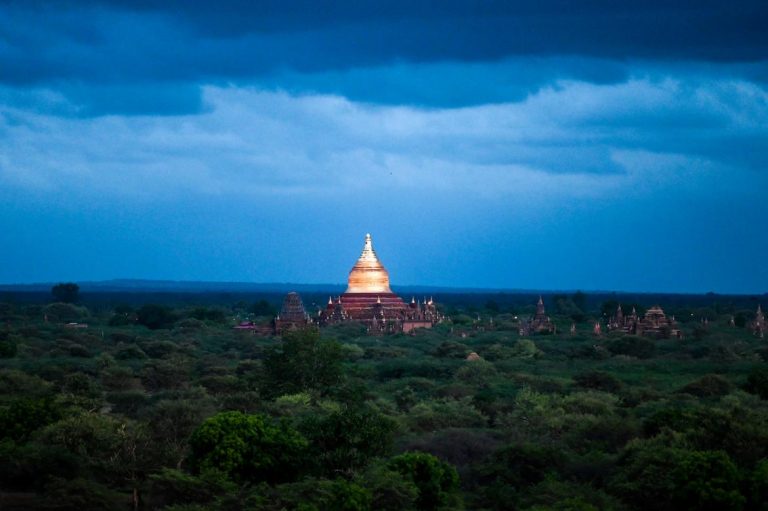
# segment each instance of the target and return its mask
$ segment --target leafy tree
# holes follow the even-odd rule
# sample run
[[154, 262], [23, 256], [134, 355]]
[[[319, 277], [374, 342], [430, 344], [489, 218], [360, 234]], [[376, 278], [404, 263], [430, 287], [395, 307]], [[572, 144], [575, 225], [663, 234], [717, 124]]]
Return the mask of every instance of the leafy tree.
[[22, 371], [10, 369], [0, 369], [0, 395], [32, 397], [43, 397], [47, 396], [51, 393], [52, 387], [50, 383], [37, 376], [28, 374]]
[[[367, 511], [371, 509], [371, 492], [355, 482], [342, 479], [322, 479], [306, 478], [297, 482], [281, 484], [273, 488], [263, 487], [257, 488], [256, 495], [252, 495], [246, 504], [240, 507], [267, 511], [293, 509], [301, 511]], [[228, 509], [234, 507], [232, 501], [222, 500], [222, 509]]]
[[372, 509], [379, 511], [415, 511], [418, 494], [418, 489], [412, 481], [406, 480], [402, 474], [390, 468], [384, 463], [375, 463], [370, 466], [361, 477], [362, 483], [372, 492]]
[[76, 303], [79, 298], [79, 286], [75, 283], [59, 283], [51, 288], [51, 292], [56, 301], [66, 303]]
[[613, 488], [637, 509], [682, 510], [741, 510], [745, 501], [739, 490], [739, 471], [725, 452], [719, 451], [691, 451], [676, 447], [664, 446], [660, 438], [649, 441], [632, 442], [620, 460], [620, 468], [613, 480]]
[[611, 480], [611, 489], [613, 493], [619, 495], [626, 502], [630, 503], [634, 509], [652, 509], [662, 511], [672, 511], [676, 510], [672, 497], [676, 489], [675, 481], [669, 476], [685, 455], [685, 451], [665, 446], [660, 440], [655, 439], [650, 441], [635, 441], [630, 443], [620, 457], [618, 469]]
[[303, 329], [284, 333], [281, 348], [273, 348], [267, 352], [264, 361], [266, 381], [265, 392], [272, 395], [293, 394], [311, 390], [325, 394], [342, 380], [342, 347], [337, 341], [321, 339], [318, 329]]
[[399, 473], [407, 480], [416, 486], [418, 493], [416, 504], [417, 510], [430, 511], [441, 509], [461, 509], [461, 502], [458, 491], [459, 487], [459, 479], [455, 468], [451, 465], [430, 454], [418, 452], [407, 452], [391, 459], [388, 464], [389, 468]]
[[512, 356], [519, 358], [532, 358], [540, 356], [542, 353], [533, 341], [529, 339], [518, 339], [512, 347], [510, 352]]
[[142, 390], [132, 390], [113, 392], [109, 392], [106, 396], [106, 400], [110, 403], [113, 412], [133, 418], [138, 418], [140, 410], [149, 402], [150, 397]]
[[179, 389], [189, 387], [189, 379], [190, 365], [188, 360], [181, 357], [172, 359], [153, 360], [145, 364], [144, 368], [141, 375], [142, 382], [149, 390], [174, 389]]
[[696, 426], [698, 419], [695, 410], [675, 408], [664, 408], [659, 410], [646, 419], [643, 424], [643, 431], [647, 437], [652, 437], [657, 435], [667, 428], [677, 431], [684, 431]]
[[71, 373], [65, 376], [61, 389], [62, 393], [67, 394], [84, 397], [93, 398], [101, 396], [101, 389], [97, 382], [93, 380], [90, 376], [82, 372], [78, 372], [74, 373]]
[[13, 402], [7, 408], [0, 408], [0, 438], [10, 438], [18, 442], [24, 442], [35, 430], [57, 421], [61, 416], [61, 410], [51, 397], [38, 398], [24, 397]]
[[139, 504], [139, 488], [147, 471], [151, 468], [147, 462], [151, 451], [149, 439], [142, 424], [94, 413], [85, 413], [66, 418], [48, 426], [42, 431], [38, 440], [43, 444], [61, 447], [76, 455], [94, 478], [115, 484], [127, 484], [132, 490], [134, 510]]
[[467, 361], [463, 366], [458, 369], [456, 373], [456, 378], [461, 381], [471, 384], [478, 385], [486, 385], [497, 375], [497, 371], [493, 363], [483, 360]]
[[748, 491], [747, 498], [748, 496], [747, 509], [753, 509], [757, 511], [768, 511], [768, 459], [763, 459], [757, 464], [755, 468], [749, 476], [747, 481]]
[[468, 397], [459, 400], [451, 399], [445, 399], [420, 402], [411, 408], [407, 418], [410, 428], [416, 431], [433, 431], [450, 427], [478, 427], [487, 425], [487, 418], [477, 409], [472, 404], [472, 399]]
[[517, 502], [525, 489], [542, 481], [547, 477], [555, 475], [563, 465], [561, 453], [553, 449], [527, 444], [520, 444], [507, 446], [495, 452], [479, 469], [479, 481], [482, 485], [483, 503], [495, 509], [507, 509]]
[[[548, 478], [533, 487], [522, 497], [520, 508], [532, 511], [624, 511], [627, 507], [611, 496], [599, 490], [588, 484], [559, 480], [552, 478]], [[510, 509], [508, 505], [502, 509]]]
[[298, 432], [283, 422], [275, 423], [268, 417], [263, 415], [252, 415], [234, 411], [220, 413], [204, 421], [193, 433], [190, 439], [191, 454], [189, 462], [197, 474], [216, 469], [236, 482], [282, 482], [294, 480], [304, 469], [305, 463], [303, 452], [308, 446], [307, 440]]
[[299, 428], [310, 442], [311, 457], [326, 474], [333, 475], [364, 467], [372, 458], [388, 454], [392, 444], [392, 436], [397, 424], [391, 419], [372, 409], [365, 407], [348, 408], [346, 407], [325, 417], [312, 415], [305, 419]]
[[670, 479], [675, 483], [673, 495], [676, 509], [684, 509], [705, 511], [730, 510], [736, 511], [741, 510], [745, 501], [739, 490], [739, 476], [737, 468], [726, 454], [720, 451], [710, 452], [695, 451], [685, 453], [670, 474]]
[[158, 509], [173, 505], [197, 504], [212, 502], [217, 496], [236, 491], [237, 486], [226, 478], [222, 473], [214, 470], [204, 472], [198, 476], [192, 475], [177, 469], [163, 468], [159, 472], [149, 476], [149, 485], [147, 495], [147, 501], [151, 508]]
[[397, 390], [394, 394], [394, 399], [399, 411], [407, 412], [410, 408], [418, 402], [418, 396], [410, 386], [405, 387], [405, 388]]
[[156, 403], [152, 408], [145, 412], [148, 422], [150, 435], [156, 448], [156, 455], [165, 465], [180, 468], [187, 455], [188, 440], [195, 429], [202, 421], [204, 417], [210, 413], [212, 406], [209, 402], [182, 400], [163, 400]]
[[121, 360], [142, 359], [146, 359], [147, 357], [146, 353], [136, 344], [122, 344], [116, 348], [118, 349], [114, 354], [114, 358]]

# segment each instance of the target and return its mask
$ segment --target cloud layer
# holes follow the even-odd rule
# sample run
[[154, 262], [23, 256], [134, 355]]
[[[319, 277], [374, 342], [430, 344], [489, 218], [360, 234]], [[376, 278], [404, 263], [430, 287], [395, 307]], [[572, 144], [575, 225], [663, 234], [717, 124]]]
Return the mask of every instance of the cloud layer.
[[763, 226], [768, 209], [768, 43], [762, 32], [768, 10], [763, 2], [743, 2], [736, 8], [717, 2], [581, 3], [550, 0], [534, 4], [445, 2], [439, 10], [402, 2], [285, 5], [279, 2], [75, 2], [56, 9], [46, 2], [0, 3], [0, 247], [0, 282], [126, 277], [319, 282], [342, 282], [364, 232], [372, 231], [396, 283], [461, 286], [765, 292], [768, 288], [768, 269], [759, 261], [768, 248]]
[[89, 190], [141, 195], [179, 191], [209, 194], [236, 191], [255, 194], [313, 192], [329, 188], [339, 193], [367, 188], [384, 179], [403, 189], [430, 185], [447, 190], [465, 190], [467, 186], [485, 188], [474, 176], [484, 175], [496, 185], [486, 193], [503, 194], [535, 181], [524, 177], [532, 174], [587, 175], [628, 175], [633, 152], [684, 159], [694, 166], [753, 171], [762, 179], [768, 160], [768, 91], [757, 84], [736, 80], [707, 81], [674, 77], [648, 77], [604, 85], [573, 81], [556, 82], [519, 102], [441, 109], [367, 104], [332, 95], [297, 95], [254, 88], [205, 86], [202, 114], [175, 116], [105, 116], [89, 118], [56, 115], [53, 111], [76, 111], [76, 107], [46, 88], [27, 93], [31, 104], [46, 103], [48, 112], [33, 112], [24, 108], [4, 107], [0, 119], [3, 178], [6, 185], [68, 190], [74, 177]]
[[[62, 9], [59, 3], [35, 1], [0, 4], [0, 83], [11, 86], [52, 85], [81, 106], [80, 114], [131, 113], [172, 114], [198, 112], [201, 105], [191, 87], [176, 97], [168, 91], [186, 83], [285, 82], [296, 88], [313, 87], [380, 102], [447, 106], [475, 102], [519, 99], [545, 82], [565, 78], [586, 79], [597, 83], [623, 79], [627, 72], [621, 61], [640, 59], [661, 62], [714, 62], [748, 67], [768, 59], [768, 40], [763, 31], [768, 22], [768, 6], [760, 0], [741, 1], [735, 6], [721, 1], [643, 2], [600, 1], [575, 3], [564, 0], [533, 2], [440, 2], [440, 8], [406, 1], [295, 2], [150, 2], [98, 1], [74, 2]], [[487, 64], [510, 59], [513, 63], [488, 71]], [[567, 61], [553, 68], [551, 57], [565, 57]], [[765, 66], [759, 63], [756, 73], [765, 81]], [[408, 66], [433, 65], [425, 73]], [[523, 63], [524, 68], [515, 69], [514, 62]]]

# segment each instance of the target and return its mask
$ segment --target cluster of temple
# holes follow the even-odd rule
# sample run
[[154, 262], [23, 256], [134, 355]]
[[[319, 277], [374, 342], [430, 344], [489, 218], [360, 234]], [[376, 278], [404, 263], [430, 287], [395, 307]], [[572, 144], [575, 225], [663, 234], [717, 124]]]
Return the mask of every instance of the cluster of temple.
[[419, 301], [414, 298], [408, 304], [390, 289], [389, 274], [379, 260], [373, 248], [371, 236], [367, 234], [361, 255], [349, 273], [348, 286], [345, 292], [336, 298], [330, 297], [327, 306], [312, 317], [307, 312], [298, 293], [290, 293], [286, 296], [281, 310], [274, 323], [276, 333], [289, 329], [313, 324], [324, 326], [350, 322], [356, 322], [364, 325], [368, 333], [373, 335], [411, 332], [418, 328], [430, 328], [444, 319], [431, 298]]
[[622, 310], [621, 305], [619, 305], [615, 314], [608, 321], [607, 327], [609, 331], [618, 331], [628, 334], [659, 338], [682, 338], [681, 330], [677, 326], [674, 316], [667, 317], [662, 308], [658, 306], [654, 306], [648, 309], [641, 318], [637, 313], [634, 306], [630, 314], [625, 315]]
[[[677, 326], [674, 316], [668, 318], [660, 306], [654, 306], [648, 309], [641, 317], [633, 306], [631, 313], [625, 315], [619, 304], [615, 314], [608, 319], [606, 326], [609, 332], [619, 332], [627, 334], [658, 338], [682, 338], [682, 332]], [[557, 333], [557, 327], [546, 312], [543, 300], [539, 297], [535, 312], [531, 317], [519, 320], [519, 336], [526, 336]], [[756, 318], [751, 327], [756, 335], [762, 335], [766, 328], [765, 319], [759, 307]], [[594, 335], [602, 335], [603, 327], [600, 321], [596, 321], [593, 330]], [[572, 324], [570, 330], [571, 334], [576, 334], [576, 325]]]

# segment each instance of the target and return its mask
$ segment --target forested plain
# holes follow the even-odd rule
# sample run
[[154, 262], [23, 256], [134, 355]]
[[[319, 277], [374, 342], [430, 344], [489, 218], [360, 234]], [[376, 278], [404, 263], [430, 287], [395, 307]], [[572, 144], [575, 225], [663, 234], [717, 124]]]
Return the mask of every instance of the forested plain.
[[[5, 293], [0, 301], [0, 509], [291, 510], [768, 510], [768, 344], [748, 328], [761, 297], [558, 294], [544, 297], [558, 331], [551, 335], [520, 336], [518, 320], [533, 314], [536, 296], [505, 294], [435, 296], [447, 320], [411, 335], [369, 336], [359, 323], [293, 330], [280, 337], [232, 329], [242, 320], [267, 325], [281, 304], [279, 295], [82, 294], [61, 288], [55, 294]], [[677, 316], [683, 339], [654, 339], [609, 332], [593, 335], [594, 321], [604, 322], [620, 302], [625, 311], [663, 304], [666, 314]], [[305, 296], [305, 304], [323, 303], [319, 296]], [[473, 351], [480, 360], [466, 360]]]

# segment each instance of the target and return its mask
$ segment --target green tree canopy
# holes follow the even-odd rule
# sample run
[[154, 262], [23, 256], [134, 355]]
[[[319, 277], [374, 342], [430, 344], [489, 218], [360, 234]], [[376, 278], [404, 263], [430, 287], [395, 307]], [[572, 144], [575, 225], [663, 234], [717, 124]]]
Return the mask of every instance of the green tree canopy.
[[388, 454], [392, 444], [393, 433], [396, 427], [394, 420], [373, 409], [363, 407], [345, 408], [324, 417], [311, 415], [301, 424], [300, 429], [311, 443], [312, 458], [325, 473], [333, 475], [340, 471], [347, 471], [364, 467], [371, 458]]
[[35, 430], [59, 420], [61, 411], [51, 397], [37, 398], [25, 397], [12, 402], [9, 406], [0, 410], [0, 438], [10, 438], [16, 441], [25, 441]]
[[232, 411], [220, 413], [205, 420], [192, 434], [190, 440], [191, 453], [190, 464], [197, 473], [214, 470], [224, 473], [235, 482], [284, 482], [294, 480], [304, 469], [305, 462], [303, 454], [308, 445], [307, 440], [298, 432], [283, 422], [275, 423], [268, 416], [247, 414], [240, 412]]
[[459, 486], [459, 479], [455, 468], [451, 465], [428, 453], [416, 452], [407, 452], [391, 459], [388, 465], [389, 468], [399, 473], [408, 481], [412, 482], [418, 490], [418, 496], [416, 502], [417, 509], [425, 511], [455, 509], [461, 508], [458, 492]]
[[328, 392], [329, 388], [338, 384], [342, 378], [342, 364], [343, 354], [341, 344], [334, 340], [321, 339], [319, 330], [310, 328], [287, 332], [283, 336], [282, 346], [268, 351], [264, 360], [266, 375], [265, 393], [273, 396], [299, 393], [304, 391], [313, 390], [323, 394]]

